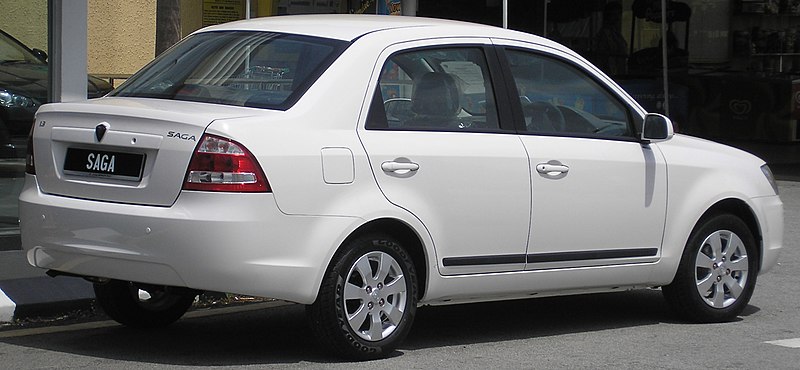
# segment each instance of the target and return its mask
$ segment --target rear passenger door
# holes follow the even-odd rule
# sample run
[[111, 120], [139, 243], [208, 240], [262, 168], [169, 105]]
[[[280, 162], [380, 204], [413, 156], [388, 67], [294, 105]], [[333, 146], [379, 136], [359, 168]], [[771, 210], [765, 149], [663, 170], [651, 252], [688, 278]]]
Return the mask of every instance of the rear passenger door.
[[521, 46], [505, 48], [503, 62], [513, 81], [510, 87], [516, 96], [515, 105], [520, 136], [530, 158], [532, 197], [530, 240], [527, 252], [527, 269], [548, 269], [651, 262], [658, 260], [663, 234], [667, 202], [666, 163], [656, 147], [639, 141], [635, 122], [641, 117], [619, 92], [588, 66], [570, 56], [532, 50]]
[[440, 40], [435, 46], [426, 41], [389, 47], [379, 59], [379, 70], [374, 77], [377, 81], [366, 127], [359, 129], [359, 135], [365, 147], [377, 183], [389, 201], [410, 212], [425, 224], [433, 240], [439, 272], [446, 275], [515, 271], [524, 269], [529, 226], [531, 197], [528, 157], [514, 129], [505, 88], [493, 85], [503, 80], [490, 71], [497, 71], [497, 59], [487, 39], [462, 39], [449, 43]]

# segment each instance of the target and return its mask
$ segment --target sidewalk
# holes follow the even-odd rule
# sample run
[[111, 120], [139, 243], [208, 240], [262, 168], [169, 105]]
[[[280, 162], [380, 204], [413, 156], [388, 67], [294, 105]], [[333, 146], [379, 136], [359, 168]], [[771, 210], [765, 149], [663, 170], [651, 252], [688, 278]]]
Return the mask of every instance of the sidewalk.
[[[0, 251], [0, 323], [39, 317], [57, 317], [78, 310], [87, 310], [91, 308], [95, 297], [91, 283], [79, 278], [60, 276], [54, 278], [47, 276], [45, 270], [32, 267], [28, 264], [24, 251]], [[800, 218], [800, 182], [791, 182], [779, 181], [780, 193], [785, 206], [785, 215], [788, 222]], [[790, 176], [797, 176], [797, 173], [789, 173]]]
[[95, 297], [91, 283], [79, 278], [61, 276], [53, 278], [46, 275], [46, 270], [33, 267], [28, 264], [24, 251], [0, 251], [0, 323], [37, 317], [56, 317], [77, 310], [90, 308]]

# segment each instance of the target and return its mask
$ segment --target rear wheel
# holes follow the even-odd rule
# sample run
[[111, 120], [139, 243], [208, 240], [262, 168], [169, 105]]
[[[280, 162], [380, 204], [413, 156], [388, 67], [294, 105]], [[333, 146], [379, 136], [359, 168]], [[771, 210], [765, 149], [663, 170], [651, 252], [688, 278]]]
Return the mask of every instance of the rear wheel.
[[109, 317], [126, 326], [138, 328], [155, 328], [164, 327], [176, 321], [185, 314], [192, 304], [197, 293], [187, 289], [136, 283], [115, 280], [104, 283], [95, 283], [94, 287], [97, 303]]
[[417, 283], [416, 274], [411, 258], [401, 244], [392, 238], [380, 235], [373, 235], [352, 240], [334, 259], [333, 264], [324, 278], [317, 300], [306, 309], [311, 327], [321, 342], [336, 354], [344, 357], [363, 360], [384, 357], [398, 346], [408, 333], [415, 315], [417, 298]]
[[662, 288], [663, 293], [674, 310], [683, 317], [696, 322], [720, 322], [729, 321], [737, 317], [747, 305], [753, 293], [758, 272], [757, 246], [752, 233], [746, 224], [739, 218], [730, 214], [718, 214], [704, 219], [696, 226], [690, 237], [685, 249], [675, 278], [672, 283]]

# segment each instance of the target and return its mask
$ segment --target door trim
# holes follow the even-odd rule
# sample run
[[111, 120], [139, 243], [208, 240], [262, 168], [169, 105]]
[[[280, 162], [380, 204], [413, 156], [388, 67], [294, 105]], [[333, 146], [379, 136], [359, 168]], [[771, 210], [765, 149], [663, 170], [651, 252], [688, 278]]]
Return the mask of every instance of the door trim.
[[471, 256], [449, 257], [443, 258], [442, 263], [444, 267], [465, 266], [496, 265], [507, 264], [532, 263], [573, 262], [592, 260], [655, 257], [658, 253], [659, 248], [636, 248], [633, 249], [595, 250], [585, 251], [550, 253], [526, 254], [489, 255], [483, 256]]

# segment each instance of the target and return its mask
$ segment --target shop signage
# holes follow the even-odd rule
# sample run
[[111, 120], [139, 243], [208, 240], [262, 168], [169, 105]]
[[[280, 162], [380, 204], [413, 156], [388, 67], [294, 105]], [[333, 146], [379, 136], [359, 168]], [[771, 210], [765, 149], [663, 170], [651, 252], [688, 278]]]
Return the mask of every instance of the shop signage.
[[390, 15], [402, 15], [402, 0], [377, 0], [377, 14]]
[[202, 24], [204, 27], [243, 19], [245, 18], [245, 11], [244, 0], [203, 0], [203, 5]]

